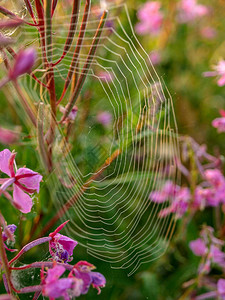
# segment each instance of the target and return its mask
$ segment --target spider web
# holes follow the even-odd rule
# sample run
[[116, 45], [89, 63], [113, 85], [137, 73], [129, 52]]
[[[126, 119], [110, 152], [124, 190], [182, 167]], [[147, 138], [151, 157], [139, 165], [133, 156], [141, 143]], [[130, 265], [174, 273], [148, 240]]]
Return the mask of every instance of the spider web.
[[[49, 176], [48, 181], [56, 209], [63, 206], [71, 198], [74, 204], [66, 210], [62, 218], [70, 221], [67, 227], [68, 235], [78, 241], [92, 256], [107, 262], [114, 268], [127, 269], [130, 276], [143, 264], [153, 261], [165, 252], [174, 229], [175, 221], [174, 216], [158, 217], [159, 211], [167, 206], [167, 203], [157, 204], [150, 201], [149, 196], [152, 191], [161, 189], [166, 180], [179, 181], [179, 172], [176, 167], [176, 162], [179, 158], [178, 135], [172, 99], [164, 84], [157, 74], [148, 56], [135, 35], [127, 7], [125, 4], [107, 6], [108, 17], [95, 55], [80, 97], [77, 102], [78, 112], [73, 127], [78, 128], [75, 132], [74, 145], [66, 146], [64, 142], [64, 130], [57, 126], [56, 137], [53, 151], [55, 167], [54, 173]], [[70, 21], [69, 9], [62, 6], [53, 18], [53, 63], [59, 59], [63, 52]], [[33, 27], [25, 26], [11, 34], [19, 40], [18, 47], [33, 46], [38, 50], [38, 57], [34, 73], [44, 83], [47, 73], [40, 58], [42, 50], [39, 43], [40, 39], [37, 30]], [[40, 102], [44, 102], [44, 126], [46, 130], [49, 126], [49, 97], [46, 89], [37, 84], [31, 76], [24, 76], [20, 81], [27, 96], [34, 105], [38, 106]], [[79, 57], [79, 63], [73, 72], [78, 76], [82, 73], [95, 32], [98, 25], [101, 8], [95, 6], [91, 10]], [[81, 23], [83, 7], [81, 8], [74, 40], [64, 60], [54, 68], [57, 96], [59, 97], [68, 73]], [[99, 126], [96, 117], [96, 111], [106, 111], [112, 115], [112, 122], [102, 130], [102, 135], [98, 134]], [[70, 94], [69, 90], [61, 105], [66, 106]], [[61, 113], [56, 116], [60, 119]], [[108, 3], [102, 2], [104, 6]]]

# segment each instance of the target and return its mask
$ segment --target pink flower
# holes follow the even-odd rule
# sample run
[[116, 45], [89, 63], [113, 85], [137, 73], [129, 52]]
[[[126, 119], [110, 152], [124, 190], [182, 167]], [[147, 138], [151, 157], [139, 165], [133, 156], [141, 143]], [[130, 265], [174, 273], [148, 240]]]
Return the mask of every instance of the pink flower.
[[213, 245], [211, 245], [210, 250], [210, 256], [212, 257], [212, 261], [217, 264], [223, 268], [225, 268], [225, 253], [220, 250], [217, 246]]
[[220, 110], [220, 113], [222, 117], [221, 118], [217, 118], [212, 121], [212, 126], [216, 128], [217, 128], [218, 133], [223, 132], [225, 132], [225, 112], [224, 110]]
[[197, 238], [199, 239], [194, 240], [189, 243], [189, 246], [193, 253], [197, 256], [202, 256], [206, 254], [207, 250], [207, 248], [204, 242], [201, 238]]
[[149, 197], [153, 202], [162, 203], [168, 200], [169, 200], [170, 197], [174, 197], [176, 193], [180, 188], [172, 183], [173, 182], [168, 180], [162, 188], [161, 190], [153, 191], [151, 192]]
[[203, 37], [207, 39], [211, 39], [215, 38], [216, 34], [217, 36], [217, 31], [213, 28], [209, 26], [205, 27], [203, 27], [200, 31], [200, 32], [202, 36]]
[[[78, 107], [75, 105], [72, 109], [68, 116], [64, 122], [64, 123], [73, 122], [74, 122], [75, 119], [77, 115]], [[62, 112], [64, 114], [66, 110], [63, 106], [60, 106], [60, 112]]]
[[11, 144], [16, 142], [19, 138], [19, 133], [14, 131], [11, 131], [11, 130], [0, 127], [0, 143], [5, 144]]
[[105, 286], [106, 282], [105, 277], [101, 273], [97, 272], [92, 272], [92, 269], [95, 268], [93, 265], [85, 261], [80, 261], [75, 265], [70, 273], [67, 278], [60, 278], [65, 271], [64, 267], [59, 265], [55, 265], [52, 269], [48, 269], [46, 278], [42, 278], [42, 294], [49, 297], [51, 299], [55, 299], [60, 297], [64, 297], [64, 299], [72, 299], [69, 297], [78, 297], [83, 294], [87, 294], [87, 293], [91, 285], [98, 290], [98, 295], [101, 291], [100, 288]]
[[164, 217], [171, 213], [175, 213], [177, 218], [179, 218], [183, 216], [184, 215], [188, 208], [189, 202], [191, 198], [190, 190], [189, 189], [185, 187], [181, 187], [174, 185], [171, 181], [167, 181], [165, 185], [163, 187], [161, 191], [155, 191], [151, 192], [149, 197], [153, 202], [162, 203], [168, 200], [170, 200], [170, 205], [159, 212], [159, 217]]
[[221, 186], [225, 185], [225, 179], [223, 175], [220, 170], [216, 169], [210, 169], [206, 170], [204, 174], [205, 174], [206, 179], [213, 187], [218, 188], [223, 187]]
[[219, 203], [218, 199], [215, 198], [214, 190], [211, 188], [202, 188], [201, 186], [197, 186], [196, 190], [195, 188], [194, 201], [194, 207], [196, 207], [198, 209], [202, 209], [206, 207], [207, 206], [217, 206]]
[[199, 4], [197, 4], [196, 0], [182, 0], [178, 8], [179, 12], [178, 19], [180, 22], [181, 23], [186, 23], [194, 21], [195, 19], [203, 16], [209, 13], [209, 10], [207, 6]]
[[219, 279], [217, 283], [217, 290], [220, 296], [220, 298], [221, 296], [223, 300], [225, 300], [225, 279]]
[[137, 33], [141, 35], [148, 34], [156, 35], [159, 34], [163, 21], [163, 15], [161, 11], [160, 13], [161, 3], [158, 1], [149, 1], [138, 11], [137, 15], [140, 21], [136, 26], [135, 29]]
[[212, 125], [214, 128], [217, 128], [218, 133], [225, 132], [225, 119], [224, 117], [222, 118], [217, 118], [213, 120]]
[[112, 82], [114, 79], [114, 74], [112, 72], [106, 71], [100, 71], [98, 74], [98, 76], [102, 81], [107, 82]]
[[160, 52], [156, 51], [151, 51], [153, 52], [150, 52], [149, 56], [151, 61], [153, 65], [157, 65], [160, 64], [161, 60], [161, 56]]
[[224, 86], [225, 84], [225, 60], [220, 60], [217, 65], [216, 65], [213, 67], [215, 71], [204, 72], [203, 75], [205, 77], [209, 77], [218, 76], [220, 77], [218, 81], [217, 82], [218, 86]]
[[[39, 188], [42, 177], [41, 175], [27, 168], [20, 168], [14, 172], [14, 166], [16, 153], [11, 152], [7, 149], [0, 152], [0, 170], [9, 176], [9, 178], [0, 179], [0, 183], [2, 183], [0, 190], [12, 203], [15, 207], [19, 209], [21, 212], [26, 213], [30, 212], [33, 204], [31, 198], [28, 194], [32, 194], [35, 192], [39, 193]], [[6, 190], [10, 185], [13, 185], [13, 200]]]
[[35, 62], [36, 58], [36, 52], [34, 48], [27, 48], [29, 49], [22, 50], [17, 54], [15, 62], [13, 67], [10, 71], [8, 75], [8, 76], [10, 80], [14, 80], [18, 77], [26, 73], [30, 73], [33, 66]]
[[49, 297], [50, 299], [54, 299], [62, 297], [64, 297], [64, 299], [70, 299], [69, 295], [68, 294], [68, 290], [72, 288], [74, 282], [72, 278], [63, 278], [59, 279], [61, 275], [65, 272], [65, 268], [62, 266], [57, 265], [51, 269], [48, 269], [47, 273], [47, 277], [43, 280], [42, 285], [43, 283], [42, 290], [42, 294], [45, 296]]
[[110, 113], [106, 111], [102, 111], [104, 112], [99, 112], [97, 115], [97, 119], [98, 123], [102, 124], [103, 126], [107, 126], [111, 124], [112, 120], [112, 116], [111, 113]]
[[72, 260], [73, 251], [76, 246], [78, 243], [78, 242], [66, 236], [56, 233], [53, 237], [52, 241], [50, 241], [49, 246], [49, 250], [54, 260], [62, 262], [67, 262]]
[[80, 261], [75, 265], [73, 271], [73, 276], [74, 274], [75, 278], [82, 279], [83, 283], [83, 287], [81, 293], [81, 294], [85, 294], [88, 292], [89, 288], [91, 285], [98, 290], [98, 294], [100, 294], [101, 291], [100, 288], [105, 286], [106, 282], [106, 280], [104, 276], [101, 273], [97, 272], [92, 272], [92, 271], [95, 267], [91, 264], [85, 261]]

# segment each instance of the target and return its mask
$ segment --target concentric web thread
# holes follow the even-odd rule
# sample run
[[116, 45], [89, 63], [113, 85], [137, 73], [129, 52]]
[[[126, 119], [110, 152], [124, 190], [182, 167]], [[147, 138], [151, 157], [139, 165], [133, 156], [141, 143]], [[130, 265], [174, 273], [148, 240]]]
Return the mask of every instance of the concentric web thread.
[[[160, 210], [166, 207], [168, 203], [158, 204], [151, 202], [149, 196], [152, 191], [161, 189], [166, 180], [179, 181], [179, 173], [175, 165], [179, 157], [178, 134], [171, 96], [157, 74], [148, 56], [135, 35], [126, 5], [122, 4], [108, 7], [108, 16], [101, 37], [96, 54], [93, 59], [86, 81], [76, 104], [78, 108], [77, 116], [74, 123], [75, 133], [74, 145], [67, 146], [64, 142], [64, 130], [57, 126], [56, 140], [53, 151], [54, 155], [55, 169], [48, 181], [56, 209], [63, 206], [70, 198], [73, 203], [61, 219], [70, 221], [67, 228], [68, 234], [79, 242], [92, 256], [107, 262], [114, 268], [127, 269], [130, 276], [143, 264], [153, 261], [164, 253], [174, 230], [175, 218], [169, 215], [163, 218], [158, 216]], [[25, 26], [15, 32], [20, 46], [33, 46], [38, 49], [39, 54], [34, 73], [38, 79], [44, 82], [48, 71], [44, 67], [40, 58], [41, 48], [39, 42], [40, 37], [34, 27]], [[63, 52], [70, 21], [69, 11], [62, 16], [58, 10], [53, 22], [53, 62], [57, 61]], [[94, 34], [98, 25], [101, 8], [96, 7], [91, 9], [79, 57], [79, 63], [73, 71], [78, 77], [82, 72]], [[42, 101], [45, 106], [45, 128], [49, 128], [49, 97], [46, 89], [35, 82], [31, 76], [25, 76], [21, 81], [24, 91], [31, 101], [37, 105]], [[62, 62], [55, 67], [56, 90], [58, 98], [62, 90], [73, 55], [81, 24], [83, 7], [82, 6], [72, 46]], [[95, 132], [100, 129], [95, 117], [97, 111], [106, 111], [112, 114], [112, 122], [102, 132], [100, 136]], [[60, 105], [66, 106], [70, 94], [69, 90]], [[58, 120], [62, 116], [58, 113]]]

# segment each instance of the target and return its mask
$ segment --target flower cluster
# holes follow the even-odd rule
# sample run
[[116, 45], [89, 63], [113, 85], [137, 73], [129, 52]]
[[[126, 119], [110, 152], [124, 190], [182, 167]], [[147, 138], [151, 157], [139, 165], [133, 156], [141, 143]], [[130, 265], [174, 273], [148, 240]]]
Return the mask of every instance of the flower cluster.
[[202, 230], [200, 234], [200, 238], [197, 239], [190, 242], [189, 246], [193, 253], [197, 256], [201, 256], [202, 258], [202, 262], [200, 265], [199, 269], [199, 273], [203, 273], [206, 274], [210, 272], [211, 268], [212, 265], [215, 264], [222, 268], [225, 268], [225, 253], [221, 250], [225, 242], [219, 239], [218, 239], [213, 235], [214, 231], [215, 230], [211, 227], [207, 226]]
[[138, 17], [140, 21], [136, 26], [135, 28], [137, 33], [142, 35], [146, 34], [150, 34], [155, 35], [159, 34], [162, 25], [163, 19], [163, 14], [160, 10], [162, 4], [158, 1], [148, 1], [138, 12]]
[[198, 4], [196, 0], [183, 0], [179, 3], [178, 10], [178, 20], [182, 23], [186, 23], [191, 22], [200, 17], [207, 15], [209, 12], [209, 10], [207, 6], [200, 4]]
[[200, 256], [201, 260], [198, 271], [198, 284], [201, 284], [201, 286], [209, 286], [213, 287], [213, 291], [211, 291], [196, 297], [196, 300], [210, 299], [214, 299], [219, 297], [219, 299], [225, 299], [225, 281], [222, 277], [218, 280], [216, 286], [214, 282], [208, 275], [206, 281], [206, 276], [211, 272], [212, 267], [216, 266], [223, 271], [225, 267], [225, 254], [222, 250], [225, 242], [219, 239], [214, 236], [214, 229], [206, 225], [200, 233], [200, 238], [194, 240], [189, 243], [189, 247], [196, 256]]
[[177, 218], [181, 218], [187, 211], [189, 207], [192, 211], [201, 210], [208, 206], [212, 206], [213, 207], [217, 206], [221, 203], [225, 203], [225, 179], [223, 175], [220, 170], [216, 169], [209, 169], [204, 171], [204, 176], [205, 180], [200, 184], [196, 187], [193, 197], [191, 194], [190, 188], [186, 187], [181, 187], [172, 183], [174, 182], [168, 181], [164, 184], [161, 190], [158, 190], [151, 192], [149, 197], [151, 201], [158, 203], [163, 203], [168, 201], [170, 203], [168, 207], [162, 209], [159, 214], [160, 217], [164, 217], [171, 213], [175, 214]]
[[[72, 257], [74, 249], [78, 243], [74, 240], [64, 235], [59, 234], [59, 232], [67, 222], [65, 222], [57, 228], [54, 232], [49, 235], [52, 238], [49, 242], [49, 249], [54, 265], [52, 269], [48, 269], [45, 277], [43, 269], [41, 271], [41, 276], [42, 280], [41, 282], [42, 294], [49, 297], [51, 299], [59, 298], [60, 297], [64, 297], [64, 299], [68, 299], [79, 296], [87, 293], [91, 285], [92, 286], [97, 289], [99, 294], [101, 292], [100, 288], [105, 286], [106, 280], [102, 274], [97, 272], [93, 272], [94, 267], [95, 266], [85, 261], [81, 261], [75, 264], [72, 268], [68, 276], [64, 278], [59, 278], [64, 274], [66, 270], [65, 265], [73, 259]], [[58, 263], [64, 263], [64, 265], [56, 264]]]
[[[157, 35], [160, 33], [163, 23], [164, 15], [161, 11], [161, 3], [158, 1], [149, 1], [141, 7], [138, 12], [137, 16], [140, 22], [135, 27], [137, 33], [141, 35], [149, 34], [153, 35]], [[178, 19], [180, 23], [188, 23], [208, 14], [209, 14], [209, 9], [206, 5], [198, 4], [196, 0], [181, 0], [178, 6]]]
[[[66, 270], [63, 266], [59, 265], [55, 265], [52, 269], [48, 269], [47, 273], [45, 278], [42, 274], [42, 294], [52, 299], [63, 297], [65, 299], [69, 299], [83, 295], [87, 293], [91, 285], [98, 290], [98, 293], [100, 293], [100, 287], [104, 287], [106, 282], [105, 277], [100, 273], [91, 271], [95, 268], [92, 264], [85, 261], [81, 261], [74, 266], [72, 270], [66, 278], [60, 278]], [[42, 272], [43, 275], [43, 269]]]

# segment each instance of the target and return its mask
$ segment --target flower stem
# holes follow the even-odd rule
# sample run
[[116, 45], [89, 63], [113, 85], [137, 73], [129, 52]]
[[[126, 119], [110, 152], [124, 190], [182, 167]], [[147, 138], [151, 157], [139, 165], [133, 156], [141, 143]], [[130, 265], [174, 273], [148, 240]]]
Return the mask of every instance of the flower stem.
[[34, 126], [36, 127], [36, 115], [33, 110], [32, 110], [25, 97], [17, 81], [14, 81], [14, 86], [17, 92], [21, 99], [21, 102], [24, 108], [24, 109], [29, 117]]
[[12, 294], [12, 289], [11, 278], [10, 280], [11, 273], [10, 271], [8, 259], [5, 250], [3, 240], [2, 233], [2, 229], [0, 225], [0, 256], [2, 265], [5, 272], [5, 277], [7, 282], [7, 286], [9, 290], [9, 294]]
[[44, 238], [40, 238], [33, 241], [23, 247], [20, 251], [9, 263], [10, 266], [13, 262], [14, 262], [21, 256], [26, 252], [33, 248], [34, 247], [41, 244], [51, 241], [52, 237], [42, 237]]
[[71, 97], [70, 98], [68, 105], [66, 108], [65, 112], [60, 122], [61, 124], [67, 118], [73, 107], [79, 95], [85, 81], [91, 65], [97, 49], [100, 39], [102, 31], [103, 28], [106, 20], [107, 15], [107, 11], [104, 11], [103, 13], [96, 32], [91, 45], [86, 61], [84, 65], [80, 76], [78, 80], [74, 91]]
[[57, 103], [57, 105], [61, 102], [67, 90], [73, 76], [73, 74], [76, 74], [77, 64], [78, 66], [78, 60], [84, 37], [86, 30], [87, 23], [89, 15], [91, 0], [86, 0], [85, 9], [84, 7], [84, 12], [81, 24], [77, 42], [76, 45], [76, 47], [73, 56], [70, 66], [70, 68], [67, 76], [62, 94], [60, 98]]

